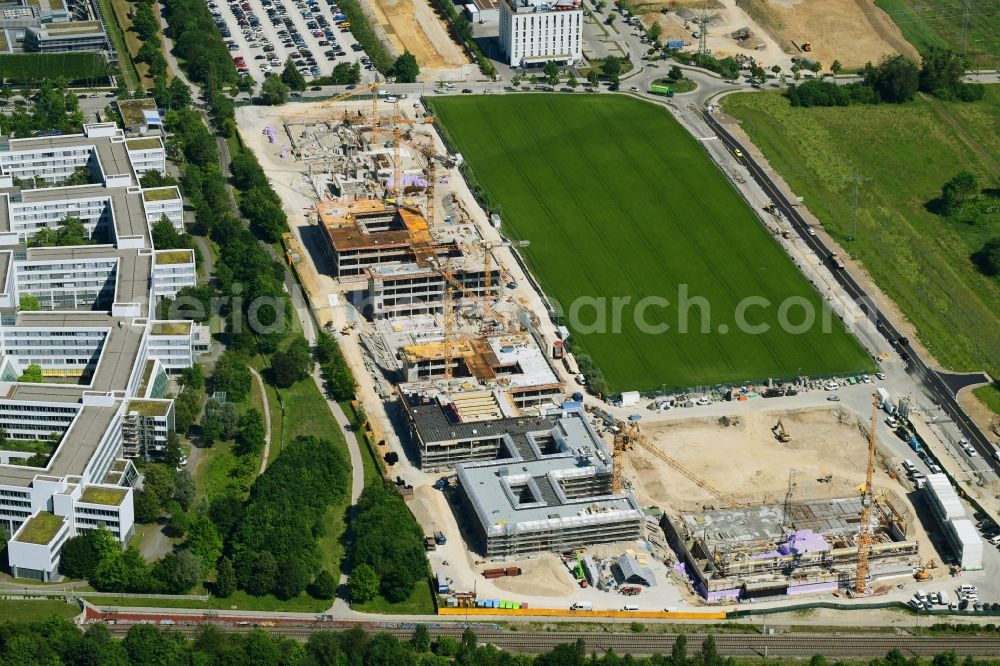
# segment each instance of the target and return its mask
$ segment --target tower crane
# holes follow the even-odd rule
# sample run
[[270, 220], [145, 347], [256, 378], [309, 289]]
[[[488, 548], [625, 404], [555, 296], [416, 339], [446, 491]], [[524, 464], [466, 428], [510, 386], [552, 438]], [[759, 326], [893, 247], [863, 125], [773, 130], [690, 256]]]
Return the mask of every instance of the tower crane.
[[377, 141], [378, 126], [377, 105], [379, 96], [378, 93], [381, 83], [377, 81], [374, 81], [345, 92], [328, 100], [321, 105], [321, 108], [327, 108], [337, 103], [348, 99], [362, 93], [367, 90], [371, 92], [372, 108], [371, 116], [372, 132], [372, 144]]
[[854, 590], [855, 595], [864, 595], [866, 591], [866, 585], [869, 569], [868, 564], [870, 551], [874, 538], [871, 522], [874, 504], [873, 477], [877, 437], [878, 411], [878, 396], [876, 392], [873, 396], [873, 415], [869, 437], [867, 457], [866, 478], [862, 502], [861, 523], [857, 543], [857, 566]]

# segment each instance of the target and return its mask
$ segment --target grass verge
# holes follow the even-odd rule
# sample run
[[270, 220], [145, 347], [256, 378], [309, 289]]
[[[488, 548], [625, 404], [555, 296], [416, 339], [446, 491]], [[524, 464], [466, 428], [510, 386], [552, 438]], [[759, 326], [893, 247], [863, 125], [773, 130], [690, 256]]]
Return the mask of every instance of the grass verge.
[[[982, 275], [970, 258], [991, 237], [1000, 236], [1000, 215], [985, 215], [976, 223], [959, 222], [930, 213], [927, 205], [939, 196], [943, 185], [962, 168], [978, 173], [984, 189], [999, 186], [1000, 136], [996, 131], [996, 120], [1000, 115], [1000, 86], [987, 86], [987, 99], [977, 103], [946, 103], [921, 97], [908, 104], [827, 108], [794, 108], [778, 93], [728, 96], [723, 102], [725, 110], [740, 120], [744, 130], [829, 232], [865, 269], [915, 326], [920, 339], [940, 364], [955, 371], [986, 371], [1000, 377], [1000, 280]], [[859, 188], [856, 241], [850, 243], [851, 177], [856, 172], [868, 179]], [[990, 399], [991, 390], [976, 391], [997, 411], [999, 399]]]
[[315, 599], [303, 593], [293, 599], [281, 600], [271, 595], [257, 597], [238, 590], [226, 599], [214, 597], [204, 601], [195, 598], [185, 599], [165, 599], [134, 597], [91, 597], [87, 600], [96, 605], [109, 608], [146, 607], [162, 607], [219, 610], [281, 611], [290, 612], [320, 612], [330, 607], [332, 601]]
[[385, 614], [418, 615], [430, 615], [435, 613], [434, 603], [429, 582], [425, 581], [418, 581], [408, 599], [397, 603], [390, 602], [380, 597], [363, 604], [353, 604], [351, 609], [359, 612]]
[[81, 614], [80, 606], [59, 601], [46, 599], [30, 600], [14, 600], [2, 599], [0, 603], [0, 617], [10, 621], [27, 622], [42, 620], [55, 615], [62, 618], [71, 618]]
[[105, 22], [108, 26], [109, 36], [118, 55], [119, 68], [130, 91], [135, 88], [141, 78], [134, 62], [126, 45], [125, 30], [119, 22], [116, 11], [112, 6], [112, 0], [97, 0], [101, 11], [105, 18]]
[[[588, 354], [606, 378], [611, 391], [671, 389], [872, 369], [871, 360], [835, 317], [823, 324], [823, 301], [693, 137], [661, 107], [623, 96], [538, 94], [491, 97], [455, 97], [431, 99], [430, 105], [453, 149], [462, 153], [475, 173], [471, 181], [500, 207], [506, 235], [531, 241], [523, 254], [572, 331], [572, 350]], [[787, 310], [787, 323], [808, 324], [802, 311], [812, 311], [817, 319], [798, 330], [781, 323], [778, 312], [793, 302], [802, 306]], [[768, 302], [743, 320], [741, 310], [751, 297]], [[754, 334], [745, 324], [751, 321], [767, 328]]]

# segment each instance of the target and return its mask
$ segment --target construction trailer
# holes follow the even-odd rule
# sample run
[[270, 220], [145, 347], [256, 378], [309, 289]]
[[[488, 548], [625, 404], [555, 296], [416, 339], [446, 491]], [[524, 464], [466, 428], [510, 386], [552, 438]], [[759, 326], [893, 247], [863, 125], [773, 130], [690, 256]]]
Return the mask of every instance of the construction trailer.
[[927, 503], [953, 551], [962, 570], [982, 570], [983, 540], [968, 517], [964, 504], [959, 497], [947, 476], [941, 473], [928, 475], [924, 491]]
[[[853, 582], [858, 560], [857, 541], [862, 504], [861, 498], [843, 498], [705, 511], [671, 517], [665, 514], [660, 520], [669, 544], [682, 562], [696, 592], [710, 602], [832, 591]], [[876, 498], [873, 514], [874, 537], [869, 554], [871, 576], [873, 580], [912, 575], [913, 568], [919, 565], [916, 541], [907, 540], [902, 516], [885, 497]]]

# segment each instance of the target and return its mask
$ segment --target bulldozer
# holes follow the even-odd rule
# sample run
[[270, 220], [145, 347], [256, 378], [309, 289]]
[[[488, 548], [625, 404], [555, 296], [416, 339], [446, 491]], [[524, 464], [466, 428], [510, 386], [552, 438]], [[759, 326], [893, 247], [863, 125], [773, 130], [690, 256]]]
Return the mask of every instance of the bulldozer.
[[772, 431], [779, 442], [786, 443], [791, 440], [791, 436], [786, 430], [781, 419], [779, 419], [776, 425], [772, 429]]

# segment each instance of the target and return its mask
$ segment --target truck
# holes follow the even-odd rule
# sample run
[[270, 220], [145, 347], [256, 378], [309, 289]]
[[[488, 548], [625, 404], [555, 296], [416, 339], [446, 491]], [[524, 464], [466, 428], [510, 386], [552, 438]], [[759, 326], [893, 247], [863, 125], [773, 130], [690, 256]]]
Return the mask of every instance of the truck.
[[588, 601], [578, 601], [573, 603], [569, 610], [574, 610], [593, 611], [593, 606], [592, 602]]
[[681, 40], [670, 40], [666, 42], [666, 49], [680, 49], [685, 46], [685, 42]]
[[564, 344], [562, 340], [554, 340], [552, 347], [552, 358], [557, 360], [564, 358]]
[[446, 544], [447, 540], [445, 535], [440, 531], [436, 531], [434, 534], [434, 538], [437, 545], [442, 545]]
[[894, 406], [887, 390], [883, 388], [878, 388], [876, 392], [878, 397], [878, 406], [891, 415], [895, 410]]
[[842, 270], [846, 267], [844, 263], [837, 253], [831, 253], [829, 256], [829, 261], [831, 265], [840, 270]]
[[427, 536], [424, 540], [424, 546], [426, 551], [431, 551], [436, 550], [436, 542], [433, 536]]

